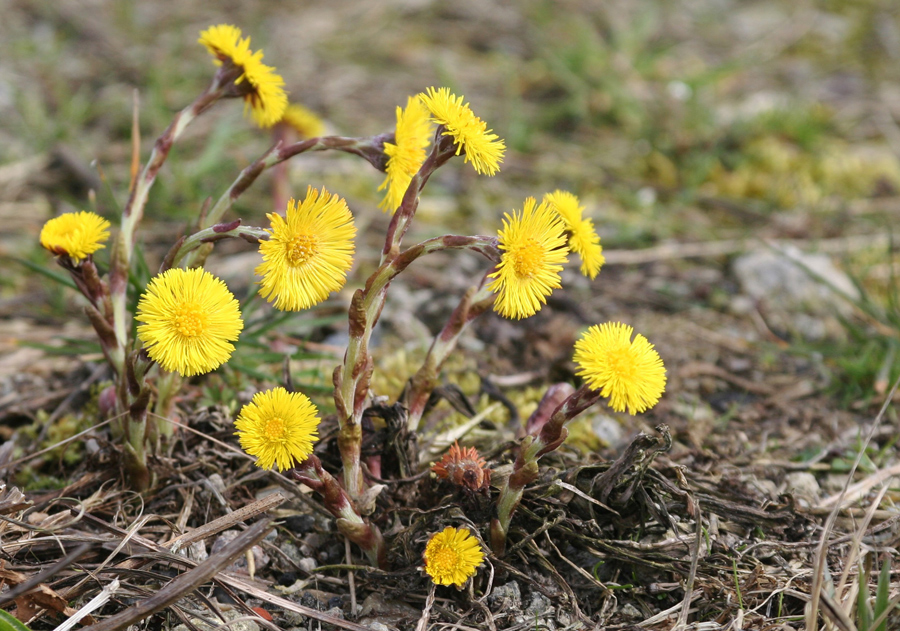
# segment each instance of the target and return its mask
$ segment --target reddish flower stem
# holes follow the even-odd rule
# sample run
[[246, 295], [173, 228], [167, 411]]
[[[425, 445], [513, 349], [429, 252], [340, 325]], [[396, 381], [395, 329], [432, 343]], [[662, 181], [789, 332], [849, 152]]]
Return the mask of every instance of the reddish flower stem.
[[304, 461], [296, 466], [288, 472], [293, 478], [311, 488], [320, 495], [326, 508], [335, 517], [338, 530], [363, 550], [372, 564], [384, 569], [388, 566], [384, 542], [379, 529], [373, 524], [368, 523], [360, 516], [348, 494], [333, 476], [324, 470], [317, 456], [311, 455]]
[[[543, 426], [523, 439], [512, 473], [502, 487], [497, 500], [497, 516], [491, 520], [491, 546], [498, 557], [504, 553], [511, 519], [521, 500], [525, 486], [538, 478], [538, 461], [545, 454], [557, 449], [565, 440], [568, 433], [565, 425], [600, 399], [600, 393], [592, 390], [583, 385], [561, 403]], [[554, 396], [551, 390], [545, 396]]]
[[496, 247], [496, 239], [491, 237], [448, 235], [427, 240], [385, 260], [367, 281], [365, 287], [354, 292], [349, 311], [349, 340], [343, 363], [335, 371], [333, 377], [335, 387], [334, 396], [339, 422], [338, 442], [344, 466], [344, 483], [352, 499], [358, 499], [365, 490], [365, 483], [360, 466], [360, 453], [362, 438], [361, 423], [373, 368], [368, 346], [372, 331], [380, 316], [390, 282], [420, 256], [433, 252], [449, 249], [467, 249], [481, 253], [493, 261], [499, 260], [499, 253]]
[[455, 348], [462, 333], [472, 321], [491, 307], [494, 302], [494, 295], [487, 287], [487, 276], [494, 271], [494, 267], [485, 274], [478, 286], [472, 287], [466, 292], [441, 331], [434, 339], [422, 366], [409, 381], [401, 397], [409, 411], [408, 420], [408, 428], [411, 432], [416, 431], [432, 391], [438, 385], [439, 373], [446, 359]]

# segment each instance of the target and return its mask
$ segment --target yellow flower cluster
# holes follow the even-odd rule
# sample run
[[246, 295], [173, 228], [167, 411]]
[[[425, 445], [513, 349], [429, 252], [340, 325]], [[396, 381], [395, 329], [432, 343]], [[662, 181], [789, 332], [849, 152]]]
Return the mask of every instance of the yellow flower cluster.
[[325, 133], [325, 125], [319, 116], [307, 108], [299, 104], [292, 103], [286, 107], [281, 123], [293, 128], [301, 137], [310, 138], [321, 136]]
[[322, 193], [309, 186], [306, 198], [298, 205], [294, 199], [289, 200], [285, 219], [273, 212], [267, 215], [271, 223], [270, 238], [260, 243], [260, 252], [264, 261], [254, 271], [262, 277], [259, 293], [279, 310], [294, 311], [306, 309], [326, 299], [330, 293], [341, 289], [346, 281], [346, 274], [352, 264], [356, 231], [352, 215], [344, 200], [322, 188]]
[[187, 270], [176, 268], [162, 273], [151, 280], [138, 303], [136, 321], [143, 323], [137, 327], [137, 334], [151, 358], [166, 370], [176, 372], [183, 376], [191, 376], [210, 372], [228, 360], [235, 348], [231, 343], [237, 340], [243, 326], [238, 302], [227, 288], [224, 282], [201, 268]]
[[[254, 52], [250, 51], [250, 38], [242, 38], [241, 30], [235, 26], [222, 24], [211, 27], [201, 33], [198, 42], [204, 45], [213, 56], [217, 65], [227, 62], [241, 69], [243, 73], [234, 81], [244, 95], [245, 109], [250, 108], [254, 121], [262, 128], [270, 127], [282, 120], [288, 104], [283, 78], [275, 72], [275, 68], [262, 64], [263, 54], [262, 50]], [[240, 85], [246, 81], [245, 87]]]
[[495, 175], [499, 170], [499, 165], [503, 160], [506, 148], [503, 140], [486, 127], [486, 123], [472, 112], [468, 104], [464, 104], [464, 97], [452, 94], [449, 89], [444, 87], [437, 89], [430, 87], [419, 97], [431, 113], [432, 120], [445, 128], [443, 135], [452, 137], [457, 147], [456, 154], [465, 153], [464, 162], [470, 162], [479, 174]]
[[665, 389], [666, 373], [663, 363], [653, 346], [643, 335], [636, 335], [632, 341], [633, 327], [620, 323], [606, 323], [593, 326], [576, 342], [574, 360], [580, 369], [575, 373], [584, 378], [589, 388], [600, 392], [601, 396], [608, 397], [610, 407], [619, 412], [627, 410], [631, 414], [643, 412], [655, 405]]
[[424, 553], [425, 571], [437, 585], [455, 585], [461, 588], [468, 579], [476, 573], [477, 567], [483, 563], [484, 554], [477, 540], [471, 536], [469, 530], [465, 528], [446, 527], [443, 531], [435, 534], [430, 538]]
[[243, 407], [235, 423], [241, 447], [249, 454], [257, 457], [257, 466], [267, 470], [276, 465], [281, 472], [304, 460], [313, 452], [313, 443], [316, 439], [319, 420], [316, 406], [302, 393], [292, 393], [281, 387], [255, 394], [251, 402]]
[[579, 199], [572, 193], [560, 190], [545, 195], [544, 199], [563, 221], [569, 234], [569, 246], [573, 252], [577, 253], [581, 259], [581, 273], [593, 280], [599, 272], [601, 267], [605, 261], [600, 243], [600, 237], [595, 231], [592, 219], [582, 217], [584, 207], [580, 205]]
[[42, 246], [57, 255], [67, 255], [76, 262], [83, 260], [98, 250], [104, 248], [103, 244], [110, 236], [109, 229], [111, 224], [107, 220], [92, 212], [83, 211], [75, 213], [66, 213], [46, 222], [40, 233], [40, 242]]
[[488, 276], [493, 279], [488, 288], [497, 295], [493, 309], [503, 317], [519, 319], [531, 316], [541, 308], [553, 290], [561, 286], [559, 273], [567, 259], [568, 250], [564, 233], [564, 225], [546, 202], [537, 205], [535, 198], [527, 198], [522, 213], [506, 214], [502, 228], [499, 232], [499, 247], [503, 252], [496, 271]]
[[397, 123], [395, 133], [395, 143], [384, 143], [384, 151], [388, 158], [386, 168], [386, 177], [378, 190], [388, 189], [379, 207], [386, 211], [394, 212], [400, 205], [411, 180], [426, 158], [425, 148], [429, 145], [432, 127], [428, 111], [419, 98], [408, 97], [406, 109], [397, 107], [396, 112]]

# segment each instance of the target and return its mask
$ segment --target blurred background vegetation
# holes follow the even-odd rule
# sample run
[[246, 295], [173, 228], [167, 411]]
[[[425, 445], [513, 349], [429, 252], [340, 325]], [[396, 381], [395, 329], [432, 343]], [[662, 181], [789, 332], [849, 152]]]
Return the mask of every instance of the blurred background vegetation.
[[[237, 24], [285, 78], [292, 99], [323, 116], [331, 133], [364, 136], [392, 128], [395, 107], [429, 85], [445, 85], [463, 95], [510, 147], [500, 176], [484, 179], [465, 169], [444, 169], [426, 191], [416, 231], [427, 236], [445, 231], [492, 234], [500, 216], [527, 197], [562, 187], [581, 195], [609, 251], [732, 239], [805, 239], [814, 250], [818, 240], [889, 233], [900, 211], [900, 5], [890, 0], [830, 1], [628, 0], [524, 0], [512, 2], [400, 0], [376, 3], [358, 0], [329, 3], [267, 0], [211, 3], [195, 1], [3, 0], [0, 35], [0, 253], [9, 272], [0, 276], [0, 317], [28, 316], [42, 322], [57, 323], [76, 313], [71, 295], [22, 266], [8, 267], [9, 256], [47, 267], [47, 257], [35, 243], [44, 220], [62, 211], [91, 207], [114, 221], [127, 195], [133, 98], [137, 93], [143, 157], [174, 114], [205, 87], [212, 73], [207, 53], [195, 42], [200, 30], [216, 22]], [[145, 236], [148, 270], [153, 269], [175, 233], [189, 225], [208, 196], [218, 197], [240, 170], [274, 142], [270, 133], [253, 128], [237, 102], [224, 102], [198, 120], [172, 154], [150, 198]], [[874, 241], [867, 247], [837, 248], [841, 263], [862, 291], [857, 315], [843, 319], [849, 335], [811, 351], [830, 353], [832, 367], [848, 377], [838, 384], [850, 401], [869, 393], [893, 352], [898, 326], [893, 245]], [[316, 155], [293, 160], [289, 172], [294, 194], [321, 184], [347, 197], [363, 229], [373, 224], [372, 248], [386, 220], [377, 208], [381, 175], [348, 156]], [[648, 279], [664, 312], [681, 311], [697, 305], [731, 316], [728, 297], [735, 292], [726, 255], [672, 263], [661, 279]], [[263, 179], [238, 201], [234, 212], [248, 223], [260, 223], [271, 208], [271, 180]], [[681, 295], [676, 278], [699, 266], [717, 270], [705, 292]], [[602, 273], [596, 291], [608, 291], [627, 271]], [[240, 259], [247, 297], [252, 293], [249, 259]], [[370, 264], [358, 263], [359, 278]]]

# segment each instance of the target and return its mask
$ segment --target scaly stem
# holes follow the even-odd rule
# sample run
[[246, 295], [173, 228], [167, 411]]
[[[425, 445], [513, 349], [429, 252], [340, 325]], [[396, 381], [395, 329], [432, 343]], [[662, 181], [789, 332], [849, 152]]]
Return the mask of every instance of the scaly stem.
[[493, 268], [482, 279], [481, 283], [467, 291], [441, 331], [435, 338], [421, 367], [409, 381], [404, 392], [401, 396], [408, 410], [408, 428], [411, 433], [416, 431], [430, 396], [437, 384], [440, 371], [449, 354], [454, 350], [462, 333], [473, 320], [490, 308], [494, 301], [494, 294], [487, 287], [488, 274], [492, 273]]
[[360, 465], [360, 452], [362, 436], [361, 423], [372, 372], [372, 362], [368, 347], [373, 327], [377, 322], [384, 305], [387, 289], [391, 281], [415, 260], [424, 254], [447, 249], [467, 249], [481, 253], [494, 262], [499, 261], [499, 253], [496, 246], [496, 238], [479, 236], [456, 236], [448, 235], [427, 240], [414, 246], [382, 263], [367, 281], [365, 287], [356, 291], [352, 299], [349, 314], [349, 340], [343, 363], [335, 371], [334, 377], [335, 389], [334, 395], [339, 421], [338, 441], [344, 466], [344, 481], [351, 498], [358, 499], [364, 490], [365, 486]]
[[411, 179], [400, 206], [393, 216], [387, 233], [379, 267], [367, 281], [365, 288], [354, 293], [349, 312], [349, 342], [342, 365], [336, 368], [333, 377], [335, 389], [334, 395], [339, 422], [338, 442], [344, 468], [344, 484], [352, 499], [360, 498], [365, 488], [360, 462], [362, 431], [360, 424], [373, 368], [368, 349], [371, 332], [381, 313], [390, 281], [416, 258], [425, 252], [425, 242], [400, 254], [400, 243], [417, 211], [419, 194], [433, 172], [456, 154], [452, 139], [441, 135], [443, 129], [440, 125], [436, 131], [432, 151]]
[[166, 371], [160, 368], [160, 373], [157, 383], [157, 398], [154, 405], [155, 421], [159, 435], [163, 436], [170, 437], [174, 434], [174, 425], [170, 420], [174, 404], [174, 399], [179, 390], [182, 383], [182, 377], [176, 372], [172, 372]]
[[[176, 115], [170, 125], [157, 140], [148, 161], [141, 174], [135, 181], [123, 211], [120, 230], [113, 247], [109, 277], [109, 295], [112, 326], [115, 343], [106, 353], [118, 375], [119, 382], [117, 389], [119, 411], [128, 411], [125, 431], [127, 442], [125, 451], [127, 460], [126, 467], [134, 487], [141, 491], [150, 485], [151, 477], [146, 465], [147, 411], [150, 404], [150, 391], [144, 381], [145, 367], [134, 352], [129, 358], [131, 316], [127, 308], [128, 277], [132, 266], [133, 253], [137, 238], [137, 229], [142, 219], [150, 190], [174, 143], [193, 120], [223, 96], [228, 80], [233, 81], [226, 71], [220, 70], [209, 88], [190, 105]], [[150, 435], [156, 433], [150, 428]]]
[[334, 477], [324, 470], [318, 457], [311, 455], [304, 461], [296, 465], [289, 473], [295, 479], [311, 488], [321, 496], [325, 506], [336, 519], [337, 529], [350, 540], [360, 546], [366, 554], [371, 564], [384, 569], [388, 566], [383, 538], [377, 526], [366, 522], [359, 514], [350, 498]]
[[[564, 441], [567, 435], [566, 425], [578, 415], [600, 399], [599, 392], [591, 390], [586, 386], [582, 386], [560, 404], [545, 424], [538, 430], [523, 439], [512, 473], [502, 487], [497, 500], [497, 516], [491, 520], [491, 546], [498, 557], [504, 553], [511, 519], [521, 500], [525, 486], [538, 478], [538, 461], [545, 454], [557, 449]], [[551, 391], [547, 396], [553, 396]]]
[[240, 238], [255, 244], [262, 240], [267, 240], [270, 236], [268, 231], [262, 228], [250, 226], [241, 226], [241, 220], [238, 219], [228, 223], [220, 223], [198, 231], [188, 237], [184, 237], [173, 246], [162, 262], [160, 272], [177, 266], [191, 267], [187, 262], [190, 255], [206, 245], [221, 240], [231, 238]]
[[382, 254], [381, 263], [383, 264], [399, 254], [401, 241], [409, 227], [417, 209], [419, 194], [433, 173], [455, 155], [455, 146], [451, 137], [441, 135], [443, 131], [443, 126], [438, 126], [432, 151], [420, 167], [417, 173], [412, 177], [399, 207], [393, 216], [389, 226]]
[[137, 352], [133, 352], [125, 359], [124, 372], [117, 384], [117, 404], [125, 408], [124, 431], [126, 440], [124, 452], [126, 460], [125, 465], [132, 486], [139, 491], [147, 490], [151, 483], [151, 475], [146, 463], [147, 421], [147, 413], [150, 402], [151, 393], [145, 379], [146, 373], [150, 366], [149, 362]]

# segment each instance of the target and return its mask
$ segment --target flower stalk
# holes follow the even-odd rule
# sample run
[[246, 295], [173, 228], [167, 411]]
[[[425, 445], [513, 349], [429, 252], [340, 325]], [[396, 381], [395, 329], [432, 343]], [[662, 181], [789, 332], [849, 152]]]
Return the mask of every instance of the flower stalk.
[[[498, 556], [504, 553], [511, 518], [520, 502], [526, 485], [535, 481], [538, 476], [538, 462], [543, 455], [557, 449], [565, 440], [568, 434], [567, 424], [585, 410], [599, 401], [601, 394], [583, 385], [561, 403], [542, 427], [526, 437], [522, 442], [512, 473], [502, 487], [497, 502], [497, 516], [492, 519], [490, 532], [492, 549]], [[551, 391], [544, 396], [554, 396]]]
[[126, 373], [135, 371], [134, 361], [127, 357], [130, 346], [129, 337], [131, 318], [127, 308], [127, 287], [137, 235], [137, 230], [142, 218], [150, 190], [173, 145], [191, 122], [223, 96], [230, 75], [228, 70], [222, 69], [216, 75], [210, 87], [191, 104], [176, 115], [170, 125], [156, 141], [148, 161], [140, 175], [135, 181], [123, 211], [121, 226], [112, 250], [108, 289], [110, 312], [108, 319], [111, 323], [115, 345], [104, 349], [104, 353], [119, 377], [118, 402], [120, 411], [128, 411], [126, 434], [127, 441], [126, 456], [126, 468], [135, 488], [143, 489], [150, 485], [150, 477], [146, 462], [145, 440], [147, 435], [147, 412], [150, 402], [150, 391], [141, 377], [137, 393], [123, 383], [129, 379]]
[[408, 410], [408, 429], [411, 433], [416, 431], [432, 392], [437, 385], [441, 368], [449, 355], [453, 352], [462, 333], [474, 319], [489, 309], [493, 305], [495, 294], [487, 288], [487, 274], [478, 285], [471, 288], [466, 292], [439, 334], [435, 337], [423, 363], [417, 372], [409, 381], [401, 397]]
[[154, 406], [154, 411], [156, 430], [159, 436], [170, 437], [174, 435], [175, 425], [170, 421], [176, 396], [182, 384], [183, 379], [178, 373], [161, 370], [157, 383], [157, 394]]
[[411, 179], [400, 206], [393, 216], [389, 225], [381, 260], [382, 264], [399, 255], [401, 241], [417, 211], [419, 194], [433, 173], [455, 155], [455, 146], [451, 137], [442, 135], [444, 127], [439, 125], [435, 132], [435, 139], [432, 151]]
[[[344, 467], [344, 483], [352, 499], [358, 499], [366, 488], [360, 465], [360, 453], [362, 438], [361, 422], [372, 373], [372, 359], [367, 349], [373, 328], [381, 314], [390, 282], [420, 256], [445, 249], [466, 249], [478, 252], [495, 262], [499, 259], [495, 238], [480, 236], [459, 236], [449, 235], [426, 240], [383, 262], [367, 281], [365, 287], [356, 291], [351, 301], [349, 317], [349, 331], [350, 337], [342, 365], [336, 368], [333, 379], [335, 387], [334, 397], [340, 426], [338, 440]], [[395, 219], [402, 213], [398, 210]]]
[[335, 517], [338, 530], [363, 550], [372, 564], [383, 569], [387, 568], [387, 557], [383, 538], [379, 529], [373, 524], [368, 523], [360, 516], [348, 494], [333, 476], [324, 470], [318, 457], [310, 454], [305, 460], [289, 470], [289, 474], [296, 480], [308, 486], [320, 495], [326, 508]]
[[[383, 309], [387, 288], [393, 278], [420, 256], [426, 253], [452, 247], [496, 250], [495, 239], [488, 242], [486, 237], [441, 237], [421, 243], [401, 253], [400, 243], [417, 211], [419, 194], [433, 172], [456, 154], [452, 138], [442, 136], [443, 126], [438, 126], [431, 152], [411, 179], [400, 206], [391, 218], [379, 267], [368, 279], [364, 288], [354, 292], [349, 311], [349, 340], [342, 364], [336, 368], [333, 376], [334, 396], [339, 423], [338, 444], [342, 457], [344, 473], [344, 484], [351, 498], [360, 499], [366, 487], [360, 464], [362, 437], [361, 421], [373, 369], [372, 360], [368, 350], [371, 333]], [[383, 140], [378, 164], [384, 164]]]
[[[265, 229], [251, 226], [241, 226], [241, 219], [226, 223], [219, 223], [198, 231], [188, 237], [181, 238], [170, 250], [164, 259], [160, 269], [160, 274], [170, 268], [181, 266], [192, 253], [207, 244], [211, 244], [224, 239], [233, 238], [239, 238], [254, 244], [269, 238], [269, 234]], [[184, 267], [195, 267], [195, 265], [185, 264]]]
[[146, 357], [139, 351], [132, 351], [126, 360], [124, 378], [119, 380], [117, 392], [118, 405], [125, 405], [126, 413], [124, 420], [125, 452], [125, 468], [133, 488], [138, 491], [146, 490], [152, 484], [152, 475], [146, 463], [146, 450], [148, 430], [147, 415], [151, 399], [151, 390], [145, 379], [146, 374], [150, 367]]

